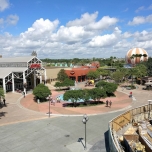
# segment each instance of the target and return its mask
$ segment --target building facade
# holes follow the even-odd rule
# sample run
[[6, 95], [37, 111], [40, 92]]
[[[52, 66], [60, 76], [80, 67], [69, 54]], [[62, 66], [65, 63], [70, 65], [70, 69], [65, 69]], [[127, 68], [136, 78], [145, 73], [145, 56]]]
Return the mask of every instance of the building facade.
[[[46, 71], [44, 67], [42, 65], [42, 61], [35, 56], [31, 56], [27, 57], [23, 57], [5, 58], [0, 58], [0, 86], [3, 87], [4, 92], [13, 91], [19, 91], [17, 90], [25, 91], [25, 93], [27, 89], [33, 89], [37, 84], [42, 82], [43, 81], [45, 82], [46, 78]], [[42, 79], [43, 76], [43, 80]]]
[[92, 71], [96, 71], [97, 69], [97, 67], [91, 66], [81, 66], [83, 67], [71, 68], [71, 70], [65, 70], [65, 72], [68, 76], [69, 78], [76, 81], [77, 82], [82, 82], [86, 80], [88, 72]]

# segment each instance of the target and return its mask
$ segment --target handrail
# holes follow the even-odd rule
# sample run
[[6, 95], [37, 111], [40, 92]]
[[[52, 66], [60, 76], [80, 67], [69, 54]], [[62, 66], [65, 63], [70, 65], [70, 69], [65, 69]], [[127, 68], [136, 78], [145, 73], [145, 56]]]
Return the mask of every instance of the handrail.
[[[115, 148], [118, 152], [124, 152], [124, 150], [122, 146], [120, 144], [118, 140], [115, 135], [116, 135], [118, 134], [113, 131], [116, 131], [112, 128], [112, 124], [117, 118], [124, 117], [123, 115], [127, 113], [128, 112], [132, 113], [131, 114], [131, 118], [132, 118], [140, 114], [143, 114], [144, 113], [145, 115], [145, 111], [141, 112], [141, 108], [145, 107], [146, 105], [147, 107], [146, 113], [147, 112], [150, 110], [151, 112], [152, 109], [152, 105], [146, 104], [141, 106], [140, 106], [124, 112], [124, 113], [121, 114], [109, 121], [109, 131], [111, 139]], [[133, 114], [134, 109], [135, 110], [137, 110], [136, 113]], [[138, 108], [140, 111], [140, 112], [139, 114]], [[122, 126], [121, 128], [125, 126], [126, 125]], [[151, 107], [151, 108], [149, 107], [150, 105]]]

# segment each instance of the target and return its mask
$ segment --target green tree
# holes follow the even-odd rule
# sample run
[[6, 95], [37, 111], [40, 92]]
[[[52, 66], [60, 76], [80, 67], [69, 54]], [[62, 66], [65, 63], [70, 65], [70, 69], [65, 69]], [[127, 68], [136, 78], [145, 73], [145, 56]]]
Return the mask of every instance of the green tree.
[[95, 79], [94, 80], [98, 78], [99, 78], [100, 74], [98, 71], [90, 71], [89, 73], [88, 71], [87, 78], [91, 79]]
[[152, 58], [150, 57], [149, 57], [147, 62], [144, 62], [144, 64], [147, 68], [147, 72], [148, 76], [152, 76]]
[[2, 99], [5, 95], [4, 96], [4, 91], [2, 87], [0, 87], [0, 99], [2, 96]]
[[117, 71], [113, 73], [112, 76], [112, 77], [116, 83], [122, 82], [124, 75], [124, 73], [120, 71]]
[[61, 69], [58, 74], [57, 77], [58, 80], [62, 82], [69, 77], [68, 76], [67, 74], [66, 74], [64, 69]]
[[136, 76], [138, 77], [142, 77], [147, 76], [147, 68], [144, 64], [140, 63], [141, 64], [136, 65], [136, 67], [134, 67], [136, 70], [137, 71]]
[[63, 96], [63, 100], [68, 100], [66, 101], [71, 100], [72, 101], [74, 106], [76, 107], [76, 104], [79, 99], [82, 99], [80, 98], [84, 95], [83, 94], [82, 90], [68, 90], [70, 91], [66, 91]]
[[133, 68], [135, 67], [128, 69], [128, 76], [130, 76], [132, 80], [132, 87], [133, 85], [133, 78], [137, 76], [138, 76], [138, 72], [137, 68]]
[[67, 78], [63, 81], [62, 86], [70, 87], [68, 86], [74, 86], [75, 85], [75, 81], [68, 78]]
[[90, 90], [89, 91], [90, 98], [96, 101], [96, 100], [100, 100], [100, 98], [105, 98], [106, 97], [106, 93], [104, 89], [96, 88], [94, 88]]
[[54, 86], [55, 87], [60, 89], [62, 87], [62, 83], [60, 82], [56, 82]]
[[90, 98], [89, 90], [88, 89], [84, 89], [83, 91], [82, 89], [82, 95], [81, 99], [85, 100], [83, 101], [85, 102], [89, 100]]
[[118, 86], [116, 85], [118, 84], [112, 83], [111, 83], [103, 81], [99, 81], [96, 85], [97, 88], [101, 88], [101, 89], [105, 90], [105, 91], [107, 95], [108, 96], [109, 96], [115, 92]]
[[110, 76], [110, 72], [111, 71], [100, 68], [98, 68], [97, 71], [98, 71], [100, 75], [105, 76]]
[[107, 96], [111, 95], [112, 94], [116, 91], [118, 86], [116, 85], [118, 84], [112, 83], [107, 83], [104, 87], [103, 89], [106, 91]]
[[46, 101], [46, 97], [47, 97], [52, 94], [48, 87], [43, 84], [39, 84], [34, 88], [33, 93], [34, 96], [35, 94], [36, 99], [40, 99], [40, 101], [43, 101], [41, 102]]
[[67, 87], [74, 86], [74, 82], [75, 84], [74, 80], [72, 80], [68, 78], [67, 78], [62, 82], [56, 82], [54, 86], [55, 87], [60, 89], [62, 87]]

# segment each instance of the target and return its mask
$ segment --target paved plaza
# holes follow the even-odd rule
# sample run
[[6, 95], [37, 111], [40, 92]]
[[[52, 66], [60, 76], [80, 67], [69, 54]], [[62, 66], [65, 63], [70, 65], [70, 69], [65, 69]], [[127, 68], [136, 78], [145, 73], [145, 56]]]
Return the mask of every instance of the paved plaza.
[[[103, 111], [95, 113], [88, 113], [89, 119], [87, 123], [87, 150], [84, 150], [84, 136], [85, 127], [82, 121], [82, 114], [78, 109], [78, 112], [71, 115], [68, 113], [59, 112], [58, 110], [59, 115], [56, 113], [49, 118], [48, 117], [43, 110], [38, 109], [31, 105], [28, 108], [22, 105], [20, 101], [24, 101], [22, 94], [16, 93], [7, 93], [6, 98], [7, 107], [0, 108], [0, 152], [62, 152], [81, 152], [85, 151], [92, 152], [106, 152], [106, 144], [108, 144], [107, 139], [108, 121], [112, 119], [126, 110], [130, 108], [136, 107], [144, 104], [148, 104], [147, 100], [152, 99], [151, 91], [142, 90], [142, 86], [138, 86], [138, 89], [132, 90], [133, 94], [133, 98], [129, 100], [131, 100], [129, 106], [124, 102], [125, 107], [117, 109], [113, 102], [112, 108], [108, 108], [109, 111]], [[123, 93], [125, 97], [129, 95], [130, 90], [123, 90], [122, 88], [118, 88], [118, 92], [122, 93]], [[83, 138], [82, 142], [78, 142], [78, 138]], [[30, 97], [30, 93], [26, 98]], [[100, 107], [102, 108], [106, 108], [108, 107]], [[119, 101], [123, 102], [122, 100]]]

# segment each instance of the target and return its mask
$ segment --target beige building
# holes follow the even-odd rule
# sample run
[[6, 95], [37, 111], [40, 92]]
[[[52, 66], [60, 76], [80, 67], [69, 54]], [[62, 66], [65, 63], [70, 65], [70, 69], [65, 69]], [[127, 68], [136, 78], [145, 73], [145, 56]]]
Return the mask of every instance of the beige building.
[[48, 83], [52, 81], [55, 81], [57, 79], [57, 75], [61, 69], [70, 70], [72, 69], [68, 67], [45, 67], [46, 71], [47, 81]]

